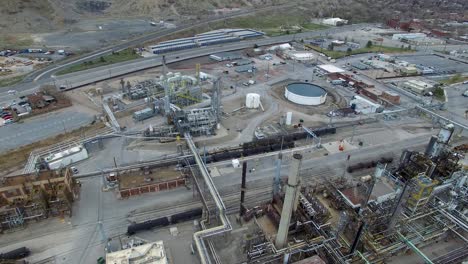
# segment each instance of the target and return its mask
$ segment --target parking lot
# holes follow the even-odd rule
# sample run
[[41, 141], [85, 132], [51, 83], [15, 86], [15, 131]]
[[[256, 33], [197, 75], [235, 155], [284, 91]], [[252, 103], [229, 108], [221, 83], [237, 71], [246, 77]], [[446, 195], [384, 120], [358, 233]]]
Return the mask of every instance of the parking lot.
[[447, 59], [439, 56], [433, 55], [406, 55], [404, 56], [396, 56], [397, 59], [406, 61], [412, 64], [420, 65], [428, 67], [433, 68], [436, 73], [441, 74], [450, 74], [457, 73], [466, 72], [468, 68], [468, 64], [452, 60]]

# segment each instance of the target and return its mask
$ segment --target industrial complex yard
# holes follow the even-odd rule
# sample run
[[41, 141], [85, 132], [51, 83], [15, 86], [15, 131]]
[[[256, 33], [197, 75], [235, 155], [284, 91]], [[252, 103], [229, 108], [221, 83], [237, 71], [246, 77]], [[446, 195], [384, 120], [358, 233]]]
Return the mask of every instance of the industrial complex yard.
[[[298, 264], [373, 263], [466, 263], [468, 255], [468, 46], [462, 29], [441, 31], [416, 19], [408, 21], [389, 19], [384, 23], [353, 23], [349, 16], [325, 18], [308, 17], [305, 6], [290, 23], [280, 23], [273, 18], [287, 19], [291, 10], [280, 15], [281, 5], [264, 6], [255, 11], [253, 1], [244, 1], [250, 8], [243, 14], [243, 8], [217, 9], [221, 15], [199, 19], [182, 20], [180, 4], [172, 3], [169, 8], [179, 18], [168, 21], [158, 20], [127, 21], [127, 34], [120, 30], [121, 20], [99, 24], [98, 31], [105, 29], [100, 49], [87, 53], [81, 49], [97, 45], [86, 33], [95, 24], [80, 20], [66, 42], [62, 32], [36, 34], [49, 47], [1, 50], [0, 65], [0, 106], [0, 263], [74, 264], [95, 263], [175, 263], [294, 263]], [[115, 2], [89, 1], [77, 7], [117, 11]], [[122, 38], [122, 43], [110, 43]]]

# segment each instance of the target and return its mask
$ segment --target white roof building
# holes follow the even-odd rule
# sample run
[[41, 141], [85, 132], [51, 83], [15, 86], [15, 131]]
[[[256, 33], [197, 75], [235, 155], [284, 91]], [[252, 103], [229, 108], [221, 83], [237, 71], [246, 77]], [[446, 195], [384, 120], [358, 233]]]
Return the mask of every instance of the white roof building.
[[327, 64], [323, 65], [318, 65], [317, 67], [323, 71], [325, 71], [327, 74], [332, 73], [339, 73], [344, 72], [346, 71], [342, 69], [331, 64]]
[[162, 241], [158, 241], [146, 244], [140, 246], [132, 247], [128, 249], [118, 251], [106, 254], [106, 263], [109, 264], [168, 264], [168, 262], [165, 251], [164, 246]]
[[350, 102], [350, 106], [354, 109], [356, 113], [363, 114], [368, 114], [381, 112], [383, 111], [383, 107], [379, 104], [372, 102], [371, 101], [360, 96], [355, 95], [357, 96], [353, 96], [353, 98]]
[[334, 26], [347, 24], [348, 22], [348, 20], [346, 20], [339, 18], [327, 18], [329, 19], [324, 19], [323, 18], [322, 23], [326, 25], [330, 25]]
[[293, 47], [288, 43], [283, 43], [285, 44], [276, 45], [269, 48], [268, 50], [272, 51], [280, 49], [281, 50], [285, 50], [290, 49]]
[[305, 51], [287, 51], [286, 53], [288, 57], [294, 60], [299, 61], [309, 61], [315, 59], [316, 57], [313, 53]]
[[424, 38], [428, 36], [424, 33], [403, 33], [401, 34], [394, 34], [392, 37], [393, 40], [399, 40], [406, 39], [408, 40], [413, 39]]

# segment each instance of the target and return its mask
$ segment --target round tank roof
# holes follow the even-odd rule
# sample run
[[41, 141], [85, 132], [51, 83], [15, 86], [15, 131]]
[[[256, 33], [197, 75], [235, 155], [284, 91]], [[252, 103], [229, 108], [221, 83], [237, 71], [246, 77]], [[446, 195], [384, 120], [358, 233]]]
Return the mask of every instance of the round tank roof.
[[294, 94], [295, 94], [308, 97], [320, 97], [326, 95], [327, 93], [322, 87], [312, 84], [308, 83], [296, 82], [297, 83], [292, 83], [288, 85], [287, 86], [288, 91]]

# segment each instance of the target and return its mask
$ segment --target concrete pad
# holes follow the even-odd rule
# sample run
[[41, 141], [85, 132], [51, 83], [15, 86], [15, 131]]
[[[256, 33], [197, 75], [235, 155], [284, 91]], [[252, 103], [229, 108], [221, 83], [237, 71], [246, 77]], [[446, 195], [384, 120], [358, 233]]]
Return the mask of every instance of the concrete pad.
[[[321, 145], [331, 154], [335, 154], [341, 152], [339, 149], [339, 145], [341, 144], [341, 141], [332, 141], [334, 142], [329, 142]], [[359, 148], [355, 146], [350, 144], [350, 143], [345, 140], [343, 141], [344, 147], [343, 153], [344, 152], [351, 150], [353, 150]]]
[[216, 177], [217, 177], [221, 176], [220, 172], [217, 167], [213, 167], [211, 168], [210, 169], [210, 173], [213, 178]]
[[[227, 167], [229, 168], [220, 168], [219, 171], [220, 174], [228, 174], [233, 173], [235, 172], [235, 168], [231, 167]], [[213, 177], [215, 177], [214, 175]]]
[[178, 235], [178, 228], [176, 227], [170, 227], [170, 228], [169, 230], [171, 235], [175, 237], [176, 236]]

